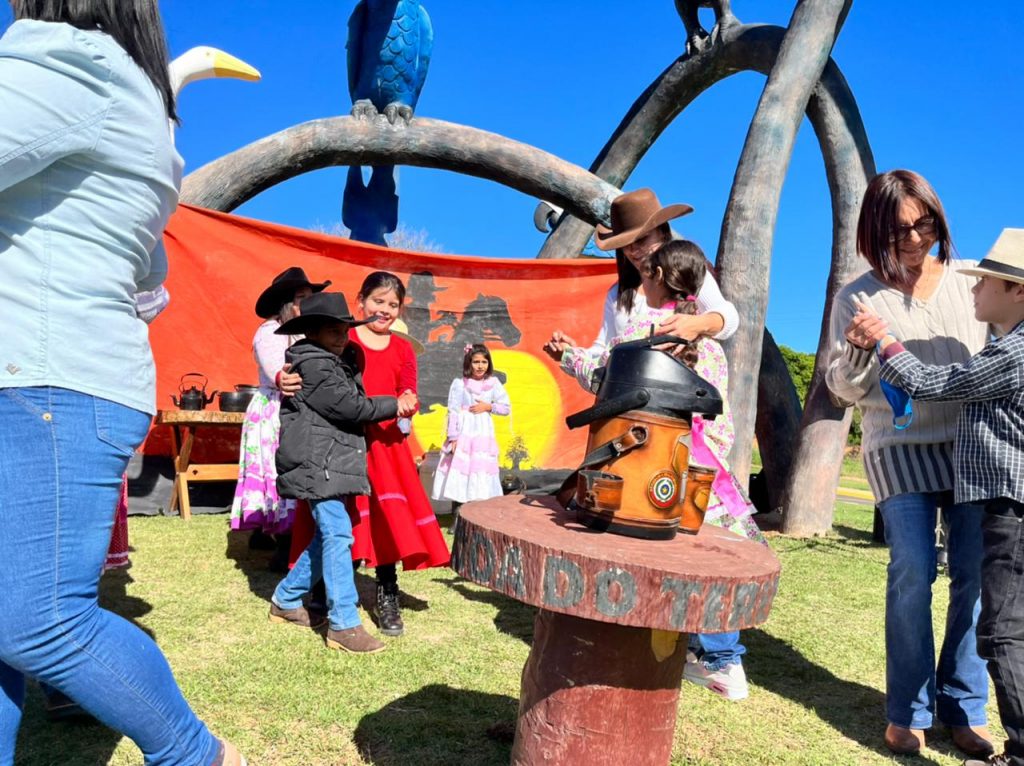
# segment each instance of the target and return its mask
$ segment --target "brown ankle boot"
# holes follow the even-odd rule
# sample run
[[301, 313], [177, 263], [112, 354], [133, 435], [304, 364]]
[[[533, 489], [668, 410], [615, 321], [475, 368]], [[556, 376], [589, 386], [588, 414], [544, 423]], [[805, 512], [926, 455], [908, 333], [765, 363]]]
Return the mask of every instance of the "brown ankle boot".
[[950, 726], [952, 741], [959, 750], [969, 756], [984, 759], [994, 753], [994, 747], [991, 740], [991, 736], [985, 726], [965, 726]]
[[304, 607], [299, 607], [292, 609], [283, 609], [271, 601], [269, 617], [271, 622], [282, 623], [289, 623], [300, 626], [314, 629], [323, 625], [326, 620], [325, 616], [321, 613], [308, 610]]
[[887, 726], [884, 737], [885, 746], [895, 754], [906, 755], [919, 753], [925, 743], [924, 732], [920, 729], [913, 729], [889, 723]]
[[362, 625], [353, 628], [339, 631], [328, 629], [326, 639], [327, 648], [337, 649], [351, 653], [364, 653], [369, 654], [382, 652], [387, 646], [366, 632]]

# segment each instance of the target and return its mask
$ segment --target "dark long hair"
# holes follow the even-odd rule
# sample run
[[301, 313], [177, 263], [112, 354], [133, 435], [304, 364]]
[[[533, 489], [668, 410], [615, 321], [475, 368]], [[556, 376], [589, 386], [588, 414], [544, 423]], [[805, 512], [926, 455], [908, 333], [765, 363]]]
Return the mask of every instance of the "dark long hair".
[[146, 74], [161, 95], [169, 118], [177, 122], [175, 99], [168, 70], [169, 58], [164, 31], [157, 0], [10, 0], [15, 19], [28, 19], [50, 22], [62, 22], [83, 30], [100, 30], [111, 36]]
[[[636, 292], [641, 283], [641, 275], [637, 268], [625, 257], [624, 249], [620, 248], [615, 250], [618, 276], [616, 305], [618, 309], [622, 309], [628, 312], [632, 311], [635, 300]], [[654, 230], [662, 234], [666, 240], [670, 240], [672, 236], [670, 225], [666, 223], [659, 226]]]
[[395, 292], [401, 307], [404, 303], [406, 292], [405, 286], [399, 277], [389, 272], [381, 271], [377, 271], [370, 274], [365, 278], [360, 288], [358, 297], [361, 299], [367, 298], [373, 293], [381, 289], [392, 290]]
[[471, 363], [473, 355], [481, 354], [485, 356], [488, 363], [488, 367], [485, 376], [486, 378], [493, 374], [493, 362], [488, 348], [484, 344], [479, 343], [470, 345], [469, 350], [465, 352], [463, 363], [463, 377], [468, 378], [472, 376], [472, 368]]
[[[661, 268], [661, 280], [671, 299], [676, 302], [675, 313], [692, 315], [697, 313], [696, 298], [704, 281], [707, 271], [707, 259], [702, 249], [694, 242], [687, 240], [672, 240], [653, 253], [648, 264], [653, 273]], [[695, 342], [690, 342], [681, 355], [681, 360], [691, 368], [695, 366], [698, 354]]]
[[903, 202], [910, 198], [918, 200], [926, 209], [935, 222], [935, 236], [939, 245], [938, 258], [939, 263], [946, 263], [956, 254], [942, 204], [932, 186], [920, 174], [907, 170], [894, 170], [879, 174], [869, 183], [862, 202], [857, 229], [857, 248], [881, 279], [890, 285], [901, 286], [908, 282], [908, 272], [899, 259], [898, 242], [889, 241], [897, 234], [900, 225], [899, 210]]

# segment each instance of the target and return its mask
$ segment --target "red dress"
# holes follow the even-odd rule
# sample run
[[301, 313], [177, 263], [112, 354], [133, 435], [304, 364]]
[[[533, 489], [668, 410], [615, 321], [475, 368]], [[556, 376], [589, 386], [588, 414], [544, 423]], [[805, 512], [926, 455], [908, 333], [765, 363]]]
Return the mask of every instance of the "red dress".
[[[371, 489], [371, 496], [355, 496], [349, 506], [354, 538], [352, 557], [370, 567], [401, 562], [405, 571], [448, 565], [450, 554], [430, 503], [420, 481], [418, 470], [406, 440], [395, 419], [365, 425], [368, 476]], [[412, 345], [392, 334], [387, 348], [378, 351], [363, 346], [354, 327], [349, 333], [350, 343], [356, 348], [365, 391], [368, 396], [388, 395], [396, 396], [407, 390], [415, 391], [417, 387], [417, 365]], [[300, 510], [296, 518], [291, 550], [293, 562], [312, 539], [313, 527], [306, 513]]]

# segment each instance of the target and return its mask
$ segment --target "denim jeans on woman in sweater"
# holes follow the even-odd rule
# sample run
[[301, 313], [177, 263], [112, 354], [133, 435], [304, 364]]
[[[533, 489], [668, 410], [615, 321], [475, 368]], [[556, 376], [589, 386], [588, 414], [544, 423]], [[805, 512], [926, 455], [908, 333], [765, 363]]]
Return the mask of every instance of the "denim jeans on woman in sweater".
[[[887, 582], [885, 626], [886, 652], [886, 700], [888, 721], [898, 726], [917, 729], [929, 729], [935, 716], [947, 726], [982, 725], [986, 722], [985, 706], [989, 690], [985, 665], [976, 650], [976, 629], [980, 605], [982, 542], [981, 530], [982, 508], [977, 505], [946, 502], [949, 493], [909, 493], [892, 496], [878, 504], [885, 524], [885, 538], [890, 551]], [[940, 506], [948, 527], [946, 542], [949, 566], [949, 605], [946, 616], [945, 634], [936, 664], [932, 616], [932, 587], [937, 576], [936, 525]]]
[[219, 743], [187, 705], [159, 648], [140, 628], [97, 605], [98, 585], [111, 534], [120, 485], [130, 455], [144, 439], [151, 420], [148, 414], [105, 400], [58, 387], [0, 388], [0, 591], [3, 595], [0, 629], [0, 766], [12, 764], [27, 674], [65, 693], [101, 722], [131, 738], [144, 753], [147, 766], [210, 766], [218, 756]]

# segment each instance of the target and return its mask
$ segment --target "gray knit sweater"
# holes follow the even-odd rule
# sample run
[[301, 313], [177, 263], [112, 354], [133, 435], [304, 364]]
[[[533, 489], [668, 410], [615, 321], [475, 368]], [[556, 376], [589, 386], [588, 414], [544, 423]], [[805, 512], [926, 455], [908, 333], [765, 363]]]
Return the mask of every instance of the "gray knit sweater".
[[934, 294], [926, 300], [913, 298], [885, 284], [869, 271], [840, 289], [833, 304], [830, 322], [831, 349], [825, 382], [838, 403], [847, 406], [855, 405], [862, 411], [862, 447], [867, 476], [877, 502], [899, 494], [949, 490], [953, 489], [952, 446], [960, 403], [913, 402], [914, 418], [909, 428], [899, 431], [892, 426], [893, 411], [881, 391], [878, 378], [879, 364], [875, 350], [862, 350], [846, 342], [844, 332], [855, 312], [855, 298], [889, 322], [890, 331], [912, 354], [926, 364], [941, 365], [964, 363], [985, 345], [989, 327], [975, 320], [971, 290], [976, 278], [959, 275], [956, 270], [974, 266], [976, 262], [957, 259], [946, 267]]

